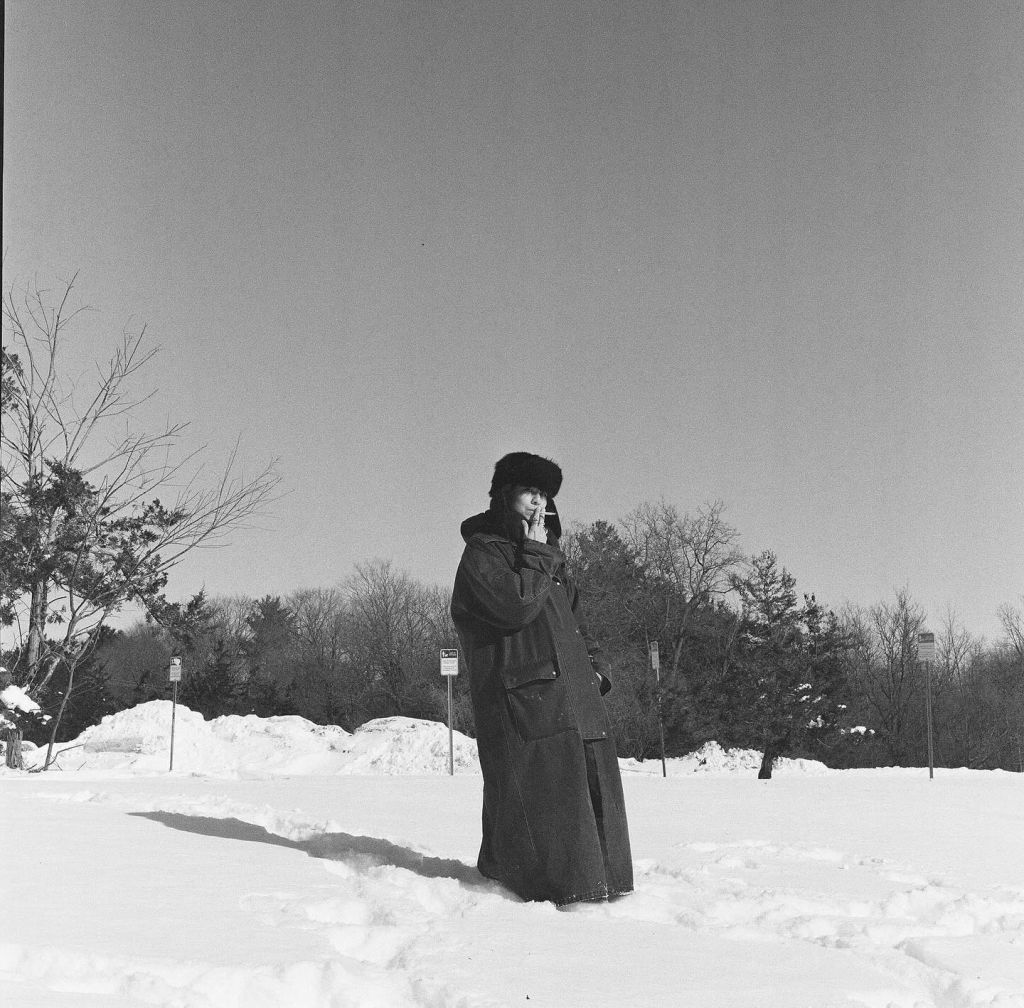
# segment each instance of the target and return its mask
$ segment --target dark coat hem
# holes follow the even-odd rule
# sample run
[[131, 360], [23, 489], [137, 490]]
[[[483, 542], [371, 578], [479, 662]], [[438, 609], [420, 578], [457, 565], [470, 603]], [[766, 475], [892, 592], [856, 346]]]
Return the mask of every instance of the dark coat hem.
[[581, 902], [599, 902], [615, 896], [620, 896], [633, 891], [632, 889], [610, 891], [604, 886], [598, 887], [592, 890], [586, 891], [581, 894], [563, 897], [524, 897], [519, 893], [504, 879], [498, 876], [487, 872], [477, 864], [477, 869], [482, 876], [501, 885], [525, 902], [550, 902], [559, 907]]
[[562, 898], [552, 901], [558, 906], [564, 906], [580, 902], [595, 902], [602, 901], [608, 898], [609, 893], [606, 887], [602, 887], [577, 895]]

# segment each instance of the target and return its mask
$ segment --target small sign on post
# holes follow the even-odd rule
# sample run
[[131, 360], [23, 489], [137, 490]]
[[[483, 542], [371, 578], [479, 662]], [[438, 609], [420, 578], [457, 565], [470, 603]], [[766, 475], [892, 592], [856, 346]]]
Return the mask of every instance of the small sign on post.
[[440, 649], [440, 674], [446, 678], [447, 686], [448, 714], [449, 744], [449, 775], [454, 776], [453, 733], [453, 716], [452, 683], [453, 677], [458, 676], [458, 649]]
[[667, 773], [665, 753], [664, 728], [662, 709], [662, 701], [660, 685], [660, 649], [658, 640], [649, 641], [650, 664], [655, 675], [657, 686], [656, 700], [658, 707], [661, 758], [663, 771], [663, 777], [667, 777]]
[[172, 685], [172, 716], [170, 740], [170, 754], [169, 771], [173, 771], [174, 743], [176, 707], [178, 682], [182, 679], [182, 662], [180, 657], [175, 656], [170, 659], [169, 672], [169, 680]]
[[932, 710], [931, 665], [935, 660], [936, 654], [935, 633], [923, 631], [918, 634], [917, 649], [917, 660], [924, 665], [926, 680], [926, 717], [929, 778], [934, 778], [933, 714]]

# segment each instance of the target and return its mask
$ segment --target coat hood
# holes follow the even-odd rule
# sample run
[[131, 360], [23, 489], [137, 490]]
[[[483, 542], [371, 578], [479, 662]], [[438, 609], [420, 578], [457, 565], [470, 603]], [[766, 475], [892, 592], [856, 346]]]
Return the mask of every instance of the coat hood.
[[466, 518], [461, 524], [460, 531], [464, 541], [468, 541], [473, 535], [480, 533], [501, 534], [500, 528], [494, 519], [495, 517], [489, 510]]

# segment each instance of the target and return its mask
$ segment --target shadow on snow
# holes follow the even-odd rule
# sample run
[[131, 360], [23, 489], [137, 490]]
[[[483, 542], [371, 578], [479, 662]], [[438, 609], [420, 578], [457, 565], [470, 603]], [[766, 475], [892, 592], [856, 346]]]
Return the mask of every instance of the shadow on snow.
[[341, 833], [320, 834], [305, 840], [292, 840], [270, 832], [263, 827], [234, 818], [216, 818], [161, 811], [127, 813], [132, 816], [156, 821], [170, 828], [201, 835], [245, 842], [261, 843], [295, 849], [315, 858], [342, 861], [355, 857], [368, 860], [372, 867], [391, 866], [407, 870], [426, 878], [450, 878], [467, 887], [490, 891], [501, 890], [495, 883], [482, 876], [476, 868], [454, 859], [446, 859], [424, 855], [410, 848], [397, 845], [385, 839]]

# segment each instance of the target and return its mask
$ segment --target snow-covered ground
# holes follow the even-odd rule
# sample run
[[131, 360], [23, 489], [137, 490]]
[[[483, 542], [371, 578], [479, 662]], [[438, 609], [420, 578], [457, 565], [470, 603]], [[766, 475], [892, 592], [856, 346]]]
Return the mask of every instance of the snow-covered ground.
[[449, 777], [446, 726], [399, 718], [375, 722], [352, 734], [292, 718], [223, 718], [209, 723], [178, 706], [174, 772], [168, 772], [170, 704], [154, 703], [122, 713], [87, 731], [47, 774], [0, 773], [0, 1002], [23, 1008], [171, 1006], [175, 1008], [489, 1008], [493, 1006], [747, 1008], [1024, 1008], [1024, 776], [996, 772], [900, 770], [834, 772], [811, 762], [783, 763], [772, 782], [756, 780], [757, 753], [725, 753], [715, 745], [670, 764], [623, 762], [638, 891], [617, 901], [560, 911], [548, 904], [525, 904], [475, 872], [481, 782], [472, 741], [455, 734], [456, 774]]

